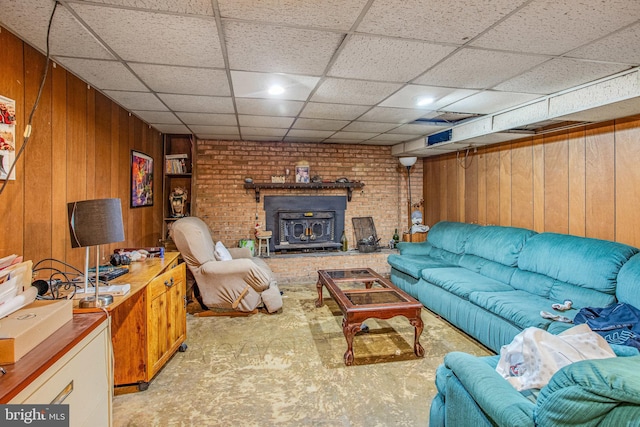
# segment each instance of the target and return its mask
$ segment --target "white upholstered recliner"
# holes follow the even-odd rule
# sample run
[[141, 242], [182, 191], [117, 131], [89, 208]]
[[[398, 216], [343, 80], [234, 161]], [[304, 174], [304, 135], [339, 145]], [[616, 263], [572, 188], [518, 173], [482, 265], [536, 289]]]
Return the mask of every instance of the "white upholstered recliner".
[[249, 248], [228, 248], [232, 260], [221, 261], [216, 258], [214, 243], [207, 225], [200, 219], [196, 217], [186, 217], [175, 221], [171, 227], [170, 233], [171, 237], [193, 275], [198, 286], [202, 299], [202, 303], [210, 309], [231, 309], [244, 312], [251, 312], [263, 303], [268, 312], [274, 312], [282, 308], [282, 298], [275, 279], [271, 270], [261, 258], [252, 257]]

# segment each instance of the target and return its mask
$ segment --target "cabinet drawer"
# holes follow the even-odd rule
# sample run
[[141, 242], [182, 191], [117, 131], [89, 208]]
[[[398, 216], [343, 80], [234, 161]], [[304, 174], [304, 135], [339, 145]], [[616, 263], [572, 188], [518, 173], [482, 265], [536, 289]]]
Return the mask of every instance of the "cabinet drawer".
[[103, 326], [94, 331], [77, 345], [63, 358], [45, 372], [13, 399], [11, 403], [43, 404], [60, 403], [69, 405], [70, 426], [111, 426], [111, 408], [112, 380], [111, 375], [110, 340], [106, 320]]
[[174, 286], [180, 285], [184, 276], [184, 264], [180, 264], [174, 268], [162, 274], [149, 283], [148, 288], [147, 286], [149, 300], [152, 300], [165, 293], [170, 288]]

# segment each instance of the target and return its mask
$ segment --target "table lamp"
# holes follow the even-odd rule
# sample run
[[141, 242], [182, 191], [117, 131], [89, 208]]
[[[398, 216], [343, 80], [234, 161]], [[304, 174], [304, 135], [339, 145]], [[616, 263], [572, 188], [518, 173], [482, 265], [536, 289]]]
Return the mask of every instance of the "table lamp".
[[[99, 295], [99, 266], [100, 262], [99, 251], [99, 245], [124, 241], [124, 230], [122, 216], [121, 201], [117, 197], [109, 199], [99, 199], [80, 201], [68, 203], [68, 212], [71, 241], [72, 248], [86, 247], [84, 279], [85, 296], [79, 303], [80, 308], [97, 307], [104, 307], [114, 301], [112, 295]], [[88, 296], [89, 246], [96, 246], [95, 296]]]

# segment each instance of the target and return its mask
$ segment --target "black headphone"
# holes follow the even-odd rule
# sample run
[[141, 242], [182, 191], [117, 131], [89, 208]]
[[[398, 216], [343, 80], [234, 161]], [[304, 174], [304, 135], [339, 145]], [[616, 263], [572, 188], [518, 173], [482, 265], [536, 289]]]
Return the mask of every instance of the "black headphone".
[[110, 259], [110, 263], [114, 266], [124, 265], [128, 265], [132, 262], [129, 256], [125, 254], [120, 254], [116, 253], [111, 255]]

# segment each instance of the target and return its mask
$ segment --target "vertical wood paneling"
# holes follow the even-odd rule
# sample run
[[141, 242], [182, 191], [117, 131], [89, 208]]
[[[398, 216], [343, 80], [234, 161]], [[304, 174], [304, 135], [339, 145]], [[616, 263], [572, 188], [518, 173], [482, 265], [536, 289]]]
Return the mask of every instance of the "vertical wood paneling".
[[596, 238], [608, 240], [615, 240], [615, 150], [613, 121], [598, 127], [593, 126], [586, 129], [585, 162], [585, 223], [586, 235]]
[[500, 222], [500, 155], [499, 148], [495, 147], [489, 147], [486, 152], [486, 185], [487, 197], [486, 220], [487, 224], [498, 225]]
[[544, 153], [544, 137], [534, 137], [533, 142], [533, 171], [534, 223], [534, 230], [538, 232], [543, 232], [545, 229], [545, 185], [546, 180], [544, 170], [545, 172]]
[[638, 225], [640, 193], [640, 170], [638, 166], [640, 159], [640, 121], [636, 119], [616, 121], [615, 128], [615, 196], [615, 213], [616, 221], [615, 240], [623, 243], [627, 243], [631, 245], [640, 246], [640, 229]]
[[[25, 250], [24, 255], [26, 259], [38, 260], [49, 258], [52, 251], [52, 186], [53, 180], [51, 127], [48, 125], [51, 121], [51, 100], [52, 80], [49, 74], [41, 95], [40, 101], [33, 119], [33, 132], [29, 142], [28, 149], [24, 151], [25, 167], [29, 172], [24, 174], [26, 191], [24, 200], [25, 212], [25, 223], [30, 225], [24, 229], [24, 242], [32, 242]], [[42, 74], [46, 60], [31, 47], [25, 46], [25, 104], [32, 107], [35, 102], [42, 78]]]
[[545, 223], [544, 227], [545, 231], [561, 233], [568, 233], [568, 215], [569, 211], [568, 196], [568, 143], [566, 133], [545, 138], [544, 155], [544, 164], [545, 184], [544, 188], [545, 202]]
[[441, 199], [440, 208], [440, 218], [447, 219], [451, 219], [448, 215], [447, 209], [448, 205], [448, 196], [449, 192], [447, 191], [449, 184], [447, 181], [447, 157], [443, 155], [439, 162], [439, 175], [441, 176], [439, 190]]
[[478, 214], [477, 216], [479, 224], [487, 224], [487, 182], [486, 149], [484, 150], [479, 150], [477, 155], [478, 167], [478, 185], [477, 189], [478, 195]]
[[[129, 207], [130, 150], [136, 145], [156, 160], [155, 191], [161, 196], [162, 148], [160, 134], [141, 122], [62, 68], [52, 64], [39, 106], [34, 118], [32, 136], [17, 170], [17, 181], [12, 181], [0, 198], [0, 257], [15, 252], [37, 262], [46, 258], [54, 258], [82, 268], [85, 249], [71, 249], [67, 217], [67, 202], [97, 197], [121, 197], [126, 241], [102, 247], [105, 258], [113, 247], [157, 246], [162, 228], [160, 199], [156, 199], [154, 207], [137, 209], [136, 220], [132, 220], [134, 210]], [[0, 94], [16, 100], [17, 114], [17, 137], [21, 137], [41, 79], [45, 58], [7, 31], [0, 30], [3, 63], [0, 75]]]
[[458, 188], [457, 173], [458, 165], [455, 156], [451, 155], [452, 156], [444, 156], [447, 158], [446, 171], [447, 169], [446, 182], [451, 184], [447, 186], [447, 218], [448, 218], [454, 221], [459, 221], [460, 219], [458, 208], [459, 208], [458, 197]]
[[584, 236], [586, 232], [585, 221], [585, 133], [583, 128], [569, 133], [568, 138], [569, 159], [568, 160], [569, 186], [568, 193], [569, 197], [568, 232], [573, 235]]
[[511, 213], [511, 222], [513, 226], [518, 227], [532, 229], [534, 228], [533, 213], [533, 145], [532, 140], [525, 140], [520, 142], [516, 142], [511, 145], [511, 170], [512, 174], [511, 187], [512, 200]]
[[425, 171], [424, 174], [424, 186], [425, 212], [425, 224], [432, 225], [440, 219], [440, 197], [439, 192], [440, 186], [439, 173], [439, 160], [436, 158], [427, 158], [424, 162]]
[[[26, 117], [24, 112], [25, 110], [23, 78], [24, 74], [23, 63], [23, 44], [16, 39], [7, 31], [0, 31], [0, 42], [2, 57], [2, 64], [0, 74], [0, 94], [16, 101], [16, 136], [15, 147], [17, 152], [22, 144], [21, 136], [24, 129]], [[20, 232], [24, 226], [24, 209], [23, 205], [24, 185], [24, 157], [16, 164], [16, 180], [8, 182], [0, 197], [0, 243], [0, 256], [16, 253], [22, 253], [23, 243], [23, 236]], [[0, 185], [4, 184], [5, 180], [0, 180]], [[20, 75], [20, 80], [14, 77]], [[4, 163], [9, 166], [8, 161]]]
[[510, 226], [512, 221], [512, 198], [511, 189], [512, 183], [511, 154], [510, 145], [504, 145], [499, 152], [500, 169], [499, 180], [499, 185], [500, 189], [499, 194], [499, 224], [503, 226]]
[[68, 215], [67, 208], [67, 115], [66, 101], [67, 97], [66, 71], [59, 66], [52, 69], [52, 97], [51, 101], [52, 119], [52, 141], [51, 162], [53, 171], [52, 182], [52, 258], [66, 260], [66, 254], [71, 248], [67, 219]]
[[464, 222], [473, 223], [478, 223], [478, 172], [479, 167], [478, 154], [471, 151], [469, 154], [467, 163], [465, 163], [466, 169], [464, 169], [464, 180], [462, 184], [465, 190], [463, 197], [464, 199]]

